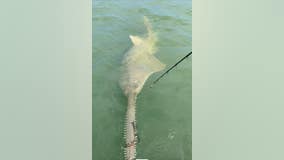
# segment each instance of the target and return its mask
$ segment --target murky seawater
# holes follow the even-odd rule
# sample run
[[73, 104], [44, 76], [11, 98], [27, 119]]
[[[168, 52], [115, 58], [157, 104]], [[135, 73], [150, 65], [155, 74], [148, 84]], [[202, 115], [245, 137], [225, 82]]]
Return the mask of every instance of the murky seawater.
[[[187, 0], [173, 0], [169, 1], [161, 0], [143, 0], [139, 1], [127, 0], [93, 0], [93, 110], [93, 160], [123, 160], [123, 150], [124, 142], [123, 135], [124, 123], [127, 101], [120, 88], [118, 83], [120, 75], [119, 69], [124, 54], [132, 45], [128, 35], [142, 35], [146, 33], [146, 29], [143, 23], [143, 15], [147, 16], [159, 38], [157, 44], [158, 50], [156, 57], [169, 67], [191, 51], [191, 1]], [[150, 84], [161, 72], [151, 76], [147, 81], [137, 100], [137, 124], [140, 142], [137, 146], [137, 158], [146, 158], [150, 160], [191, 160], [191, 62], [191, 58], [188, 58], [150, 89]]]

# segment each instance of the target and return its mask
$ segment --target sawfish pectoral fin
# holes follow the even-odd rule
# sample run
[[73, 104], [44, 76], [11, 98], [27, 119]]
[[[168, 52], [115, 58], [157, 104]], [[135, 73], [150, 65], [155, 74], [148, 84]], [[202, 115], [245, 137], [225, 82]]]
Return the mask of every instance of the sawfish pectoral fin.
[[129, 37], [134, 45], [138, 45], [142, 43], [143, 41], [140, 37], [131, 35], [129, 35]]
[[158, 72], [164, 69], [165, 68], [165, 64], [161, 63], [156, 57], [152, 55], [148, 55], [148, 60], [147, 58], [148, 64], [148, 65], [151, 69], [152, 72]]

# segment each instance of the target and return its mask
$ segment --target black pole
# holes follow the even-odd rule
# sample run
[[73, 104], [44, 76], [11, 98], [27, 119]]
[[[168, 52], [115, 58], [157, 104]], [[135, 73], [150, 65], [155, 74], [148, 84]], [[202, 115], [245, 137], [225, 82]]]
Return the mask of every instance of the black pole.
[[152, 85], [156, 83], [165, 75], [171, 70], [175, 67], [185, 59], [191, 55], [193, 53], [191, 52], [189, 53], [184, 57], [181, 59], [170, 68], [155, 80], [152, 84]]

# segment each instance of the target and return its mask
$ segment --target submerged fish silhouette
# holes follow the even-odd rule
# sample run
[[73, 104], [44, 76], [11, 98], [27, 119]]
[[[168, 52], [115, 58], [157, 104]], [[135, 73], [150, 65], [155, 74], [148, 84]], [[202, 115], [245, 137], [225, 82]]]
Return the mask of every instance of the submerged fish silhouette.
[[154, 55], [156, 51], [156, 47], [157, 37], [153, 30], [148, 18], [144, 17], [144, 23], [147, 29], [147, 37], [140, 37], [131, 35], [129, 36], [134, 46], [126, 53], [122, 62], [122, 73], [120, 81], [120, 85], [124, 93], [128, 99], [128, 104], [125, 122], [125, 138], [126, 142], [125, 155], [125, 160], [135, 160], [136, 156], [137, 131], [135, 125], [136, 127], [135, 107], [136, 109], [136, 98], [142, 89], [145, 82], [151, 74], [160, 71], [165, 68], [165, 65], [158, 60]]

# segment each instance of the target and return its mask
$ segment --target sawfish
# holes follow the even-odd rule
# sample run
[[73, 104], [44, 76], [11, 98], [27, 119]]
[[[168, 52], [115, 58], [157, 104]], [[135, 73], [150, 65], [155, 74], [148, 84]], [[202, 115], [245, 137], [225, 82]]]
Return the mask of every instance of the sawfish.
[[125, 156], [125, 160], [136, 160], [136, 146], [138, 139], [136, 120], [135, 113], [136, 115], [136, 100], [137, 96], [140, 92], [144, 84], [150, 75], [156, 72], [163, 70], [166, 66], [153, 55], [157, 52], [156, 44], [158, 39], [156, 34], [153, 30], [148, 18], [144, 16], [144, 25], [146, 26], [147, 32], [145, 36], [140, 36], [128, 35], [133, 45], [125, 54], [122, 63], [122, 72], [120, 80], [120, 85], [125, 95], [128, 99], [128, 104], [125, 119], [125, 123], [124, 136], [126, 145], [124, 152]]

